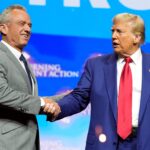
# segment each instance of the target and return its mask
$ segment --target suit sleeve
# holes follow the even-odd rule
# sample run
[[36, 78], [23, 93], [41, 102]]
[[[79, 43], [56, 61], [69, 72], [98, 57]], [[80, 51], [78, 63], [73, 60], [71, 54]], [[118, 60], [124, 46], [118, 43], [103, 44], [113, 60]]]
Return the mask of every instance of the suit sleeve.
[[[1, 63], [0, 68], [0, 107], [5, 108], [5, 106], [8, 110], [8, 108], [23, 112], [23, 113], [34, 114], [38, 114], [40, 111], [40, 98], [35, 96], [29, 95], [25, 93], [18, 90], [12, 89], [9, 85], [7, 79], [7, 70]], [[17, 74], [16, 75], [17, 77]]]
[[[59, 99], [58, 103], [61, 109], [61, 113], [59, 115], [56, 119], [61, 119], [68, 116], [75, 114], [80, 112], [86, 108], [90, 101], [91, 84], [92, 80], [92, 69], [91, 64], [88, 60], [85, 66], [84, 71], [79, 81], [77, 86], [71, 93], [60, 100]], [[53, 121], [49, 115], [48, 119], [49, 121]]]
[[51, 99], [56, 102], [57, 102], [65, 96], [69, 94], [65, 93], [61, 93], [63, 94], [59, 94], [51, 96], [47, 96], [46, 98]]

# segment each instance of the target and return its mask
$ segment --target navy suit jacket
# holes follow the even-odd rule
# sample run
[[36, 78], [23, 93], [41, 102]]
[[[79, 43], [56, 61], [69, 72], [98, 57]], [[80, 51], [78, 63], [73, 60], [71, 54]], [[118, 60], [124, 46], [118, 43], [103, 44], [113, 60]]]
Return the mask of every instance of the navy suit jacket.
[[[85, 109], [89, 102], [91, 103], [91, 116], [89, 129], [87, 139], [86, 146], [85, 150], [117, 150], [117, 143], [118, 139], [117, 132], [117, 72], [116, 65], [117, 57], [115, 54], [111, 54], [90, 59], [86, 63], [84, 71], [76, 88], [69, 95], [64, 97], [63, 99], [58, 102], [60, 106], [62, 111], [60, 115], [59, 115], [57, 119], [61, 119], [61, 118], [75, 114]], [[142, 88], [140, 109], [139, 118], [139, 125], [137, 133], [138, 146], [138, 150], [150, 150], [150, 91], [150, 55], [142, 53], [142, 62], [143, 60], [142, 67]], [[100, 132], [106, 135], [106, 142], [100, 142], [99, 137], [100, 133], [97, 133], [96, 130], [97, 127], [101, 128]]]

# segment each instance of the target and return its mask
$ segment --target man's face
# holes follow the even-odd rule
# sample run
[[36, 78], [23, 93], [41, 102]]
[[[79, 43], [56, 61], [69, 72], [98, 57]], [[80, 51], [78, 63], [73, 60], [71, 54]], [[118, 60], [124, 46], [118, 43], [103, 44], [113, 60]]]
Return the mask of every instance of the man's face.
[[120, 21], [116, 21], [112, 27], [112, 40], [114, 51], [120, 55], [125, 56], [129, 56], [133, 54], [137, 49], [136, 37], [133, 33], [132, 31], [132, 27], [131, 23], [127, 22]]
[[22, 50], [24, 46], [28, 43], [30, 37], [31, 31], [31, 23], [30, 18], [26, 12], [22, 10], [16, 9], [12, 11], [10, 15], [10, 20], [7, 24], [6, 22], [6, 28], [7, 28], [5, 37], [6, 43], [7, 41], [10, 45], [19, 50]]

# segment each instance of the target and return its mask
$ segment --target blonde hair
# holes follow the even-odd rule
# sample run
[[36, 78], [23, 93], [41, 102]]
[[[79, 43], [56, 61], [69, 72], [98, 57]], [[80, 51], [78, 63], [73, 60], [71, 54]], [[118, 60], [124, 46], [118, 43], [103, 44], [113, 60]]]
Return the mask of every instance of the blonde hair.
[[141, 37], [141, 44], [144, 43], [145, 39], [145, 27], [143, 19], [139, 16], [134, 14], [126, 13], [121, 13], [117, 15], [113, 18], [113, 23], [117, 22], [115, 21], [120, 21], [129, 22], [131, 24], [132, 28], [132, 32], [136, 35], [142, 36]]

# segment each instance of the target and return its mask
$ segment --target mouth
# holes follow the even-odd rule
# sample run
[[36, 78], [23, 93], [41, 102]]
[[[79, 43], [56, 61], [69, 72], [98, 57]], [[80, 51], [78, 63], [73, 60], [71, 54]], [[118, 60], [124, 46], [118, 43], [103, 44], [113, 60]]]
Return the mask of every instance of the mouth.
[[119, 43], [115, 42], [113, 42], [113, 47], [116, 48], [119, 46]]
[[30, 36], [30, 34], [22, 34], [22, 37], [27, 40], [29, 40]]

